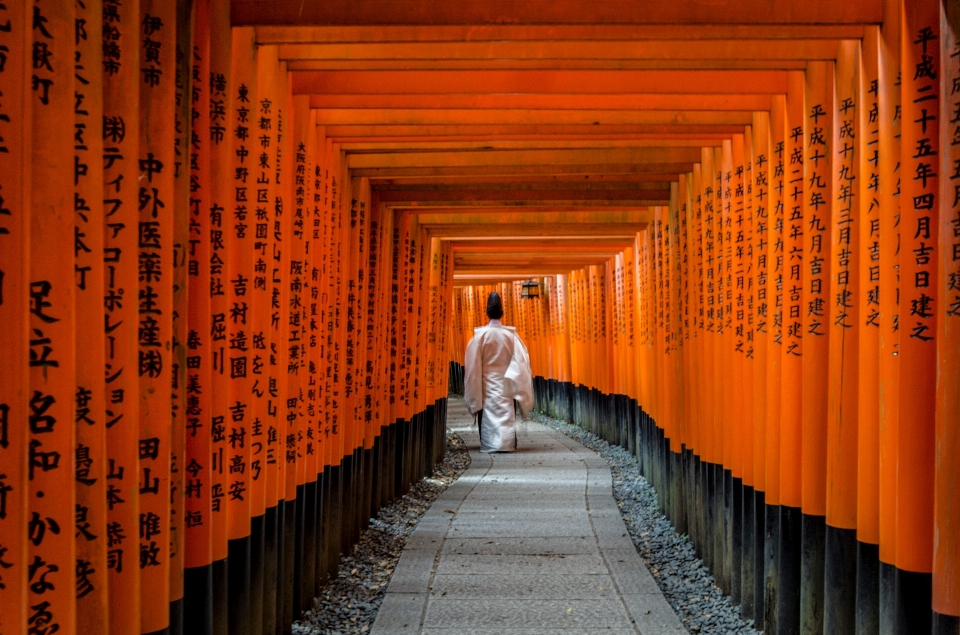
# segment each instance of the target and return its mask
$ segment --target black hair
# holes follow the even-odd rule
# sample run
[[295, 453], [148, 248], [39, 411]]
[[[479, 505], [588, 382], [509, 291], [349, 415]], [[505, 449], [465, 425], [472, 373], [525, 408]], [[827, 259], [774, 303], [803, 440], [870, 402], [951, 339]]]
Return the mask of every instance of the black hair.
[[500, 319], [503, 315], [503, 304], [500, 295], [495, 291], [489, 294], [487, 301], [486, 314], [491, 319]]

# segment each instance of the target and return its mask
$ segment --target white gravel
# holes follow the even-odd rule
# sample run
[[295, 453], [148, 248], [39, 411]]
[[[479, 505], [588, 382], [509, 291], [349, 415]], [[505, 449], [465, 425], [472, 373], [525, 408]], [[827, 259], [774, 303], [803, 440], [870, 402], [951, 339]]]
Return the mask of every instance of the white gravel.
[[376, 518], [371, 520], [369, 528], [362, 533], [360, 541], [349, 557], [342, 558], [337, 579], [330, 581], [313, 604], [292, 627], [294, 635], [359, 635], [370, 632], [393, 572], [400, 557], [407, 539], [434, 500], [470, 466], [469, 453], [461, 439], [455, 435], [447, 435], [447, 451], [443, 461], [432, 475], [414, 484], [406, 495], [381, 509]]
[[666, 598], [690, 633], [717, 635], [757, 635], [752, 622], [742, 620], [739, 615], [739, 607], [731, 603], [730, 598], [723, 595], [686, 536], [678, 534], [658, 508], [656, 492], [640, 473], [637, 460], [622, 447], [610, 444], [597, 436], [579, 427], [537, 413], [533, 417], [537, 422], [555, 428], [596, 452], [610, 463], [613, 480], [614, 496], [634, 544]]

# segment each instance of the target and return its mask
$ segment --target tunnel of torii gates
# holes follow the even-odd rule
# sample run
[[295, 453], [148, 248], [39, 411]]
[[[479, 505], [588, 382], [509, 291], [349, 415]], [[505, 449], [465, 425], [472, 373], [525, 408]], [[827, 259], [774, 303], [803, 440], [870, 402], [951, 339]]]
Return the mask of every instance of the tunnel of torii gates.
[[[498, 289], [533, 358], [539, 410], [579, 423], [636, 454], [675, 527], [688, 535], [720, 585], [769, 634], [958, 634], [960, 594], [960, 5], [954, 0], [742, 0], [643, 2], [468, 0], [454, 3], [252, 0], [1, 0], [0, 13], [0, 634], [271, 633], [287, 632], [378, 509], [432, 469], [443, 454], [447, 394], [458, 389], [463, 351], [491, 290]], [[536, 298], [520, 297], [527, 280], [536, 282]]]

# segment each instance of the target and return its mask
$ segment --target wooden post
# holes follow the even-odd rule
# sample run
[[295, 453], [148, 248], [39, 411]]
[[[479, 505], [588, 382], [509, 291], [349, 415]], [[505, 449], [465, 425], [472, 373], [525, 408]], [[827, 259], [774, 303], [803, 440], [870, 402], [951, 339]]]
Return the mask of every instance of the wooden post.
[[140, 4], [139, 35], [140, 48], [139, 207], [139, 328], [140, 424], [138, 486], [140, 498], [139, 551], [128, 565], [139, 564], [141, 571], [141, 633], [152, 633], [169, 626], [169, 581], [170, 559], [167, 549], [170, 539], [170, 441], [172, 345], [174, 206], [174, 185], [175, 85], [177, 8], [175, 3], [145, 0]]
[[941, 95], [939, 48], [943, 46], [941, 38], [939, 1], [903, 2], [901, 30], [901, 144], [900, 167], [901, 232], [900, 251], [900, 387], [898, 437], [896, 549], [898, 604], [902, 611], [897, 618], [898, 624], [910, 631], [930, 631], [931, 578], [934, 535], [932, 531], [934, 502], [936, 382], [938, 290], [938, 236], [941, 206], [936, 199], [940, 191], [940, 131]]
[[30, 317], [29, 347], [28, 456], [29, 499], [26, 532], [28, 563], [27, 629], [40, 625], [71, 635], [76, 634], [76, 541], [70, 528], [75, 526], [76, 376], [75, 340], [76, 334], [76, 277], [74, 251], [74, 91], [75, 18], [73, 1], [47, 1], [34, 5], [32, 22], [33, 58], [31, 117], [32, 137], [29, 239], [29, 297]]
[[35, 97], [27, 87], [32, 71], [31, 51], [33, 34], [29, 2], [13, 2], [0, 7], [0, 22], [10, 26], [0, 34], [0, 43], [7, 58], [0, 70], [0, 91], [5, 96], [0, 111], [0, 147], [5, 157], [5, 167], [0, 173], [0, 346], [6, 360], [0, 367], [0, 465], [0, 549], [4, 554], [0, 583], [0, 623], [13, 632], [26, 632], [31, 598], [28, 586], [28, 503], [30, 496], [28, 449], [30, 434], [25, 426], [15, 424], [28, 420], [29, 387], [30, 291], [30, 246], [32, 139], [32, 113]]
[[77, 4], [75, 20], [75, 134], [74, 203], [77, 332], [84, 334], [85, 345], [77, 350], [76, 407], [76, 453], [85, 476], [76, 484], [77, 623], [92, 634], [105, 635], [108, 630], [108, 599], [106, 537], [101, 528], [106, 528], [106, 443], [103, 314], [104, 269], [103, 164], [103, 105], [102, 42], [98, 34], [102, 33], [102, 12], [99, 6]]

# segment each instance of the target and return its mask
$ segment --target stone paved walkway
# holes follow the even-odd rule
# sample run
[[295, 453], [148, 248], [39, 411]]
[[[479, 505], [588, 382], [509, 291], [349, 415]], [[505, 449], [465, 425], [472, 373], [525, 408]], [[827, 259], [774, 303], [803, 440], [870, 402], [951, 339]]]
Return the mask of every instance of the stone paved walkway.
[[450, 399], [449, 427], [463, 438], [471, 452], [472, 465], [430, 508], [408, 540], [371, 632], [376, 635], [519, 635], [550, 634], [573, 635], [648, 635], [686, 633], [633, 547], [612, 495], [610, 470], [603, 458], [555, 430], [531, 422], [519, 424], [519, 453], [487, 455], [479, 453], [479, 436], [461, 400]]

